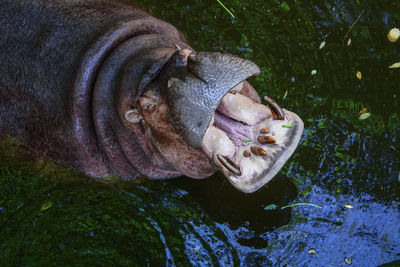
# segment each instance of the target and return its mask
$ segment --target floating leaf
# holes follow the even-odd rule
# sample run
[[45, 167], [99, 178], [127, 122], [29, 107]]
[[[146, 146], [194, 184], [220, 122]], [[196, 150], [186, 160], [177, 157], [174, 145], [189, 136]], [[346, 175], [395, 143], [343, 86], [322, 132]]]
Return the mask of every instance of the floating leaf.
[[350, 37], [347, 42], [347, 46], [350, 46], [352, 41]]
[[242, 141], [245, 143], [252, 142], [252, 139], [246, 139]]
[[271, 204], [269, 205], [265, 207], [264, 206], [264, 210], [274, 210], [278, 207], [277, 206], [276, 204]]
[[346, 264], [351, 265], [352, 261], [350, 258], [346, 257], [345, 256], [344, 260]]
[[311, 255], [314, 255], [318, 253], [316, 249], [310, 248], [312, 249], [309, 249], [307, 253]]
[[282, 128], [293, 128], [293, 125], [282, 125]]
[[360, 81], [362, 78], [362, 73], [359, 71], [357, 71], [356, 76]]
[[316, 70], [312, 70], [311, 73], [311, 75], [316, 75], [317, 73], [317, 71]]
[[345, 205], [344, 207], [348, 209], [353, 209], [353, 206], [349, 205]]
[[288, 92], [288, 91], [287, 89], [283, 97], [284, 100], [287, 96]]
[[229, 13], [229, 15], [234, 19], [236, 19], [232, 12], [219, 0], [216, 1]]
[[324, 41], [322, 41], [319, 47], [319, 49], [321, 49], [325, 46], [326, 42]]
[[389, 66], [388, 68], [400, 68], [400, 62], [396, 62], [398, 63], [395, 63]]
[[53, 203], [52, 201], [48, 201], [44, 203], [43, 203], [41, 207], [40, 211], [44, 211], [52, 207]]
[[387, 35], [388, 40], [391, 42], [395, 42], [399, 39], [400, 35], [400, 30], [396, 28], [392, 28], [394, 29], [391, 29]]
[[364, 120], [370, 117], [371, 115], [371, 113], [367, 112], [365, 113], [364, 113], [359, 116], [359, 120]]

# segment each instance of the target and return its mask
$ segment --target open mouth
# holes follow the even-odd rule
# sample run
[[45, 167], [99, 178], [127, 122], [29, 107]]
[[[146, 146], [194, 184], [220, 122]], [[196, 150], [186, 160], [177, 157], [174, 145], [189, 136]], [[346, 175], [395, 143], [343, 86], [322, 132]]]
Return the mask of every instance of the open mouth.
[[[253, 87], [245, 79], [259, 74], [261, 69], [253, 62], [233, 55], [210, 52], [198, 52], [196, 53], [185, 53], [187, 62], [181, 75], [169, 78], [167, 85], [167, 100], [171, 122], [182, 137], [192, 148], [202, 148], [205, 153], [215, 164], [215, 168], [223, 172], [228, 179], [238, 190], [248, 193], [254, 192], [267, 183], [274, 177], [293, 153], [300, 139], [303, 129], [303, 123], [297, 115], [280, 107], [272, 99], [265, 97], [266, 105], [262, 105], [260, 98]], [[180, 52], [176, 52], [176, 56], [180, 56]]]
[[293, 153], [301, 137], [303, 129], [303, 122], [295, 113], [280, 108], [270, 97], [265, 97], [266, 105], [261, 104], [258, 96], [255, 91], [247, 81], [243, 81], [230, 90], [222, 99], [219, 104], [203, 139], [202, 148], [234, 186], [241, 191], [248, 193], [254, 192], [267, 183], [274, 177]]

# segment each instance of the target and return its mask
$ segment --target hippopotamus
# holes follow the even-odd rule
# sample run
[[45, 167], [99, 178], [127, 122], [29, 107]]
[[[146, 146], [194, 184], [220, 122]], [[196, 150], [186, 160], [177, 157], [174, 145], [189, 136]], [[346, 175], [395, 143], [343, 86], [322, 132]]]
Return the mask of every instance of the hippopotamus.
[[248, 193], [254, 192], [273, 178], [293, 153], [299, 142], [303, 129], [303, 122], [296, 114], [282, 108], [269, 97], [265, 97], [265, 105], [247, 79], [260, 73], [259, 67], [253, 62], [234, 55], [214, 52], [199, 52], [190, 47], [181, 33], [170, 24], [155, 18], [134, 6], [105, 0], [2, 0], [0, 4], [0, 134], [12, 136], [41, 154], [76, 168], [93, 177], [105, 177], [113, 174], [132, 181], [141, 175], [154, 179], [165, 179], [183, 175], [197, 179], [209, 177], [219, 169], [238, 190]]

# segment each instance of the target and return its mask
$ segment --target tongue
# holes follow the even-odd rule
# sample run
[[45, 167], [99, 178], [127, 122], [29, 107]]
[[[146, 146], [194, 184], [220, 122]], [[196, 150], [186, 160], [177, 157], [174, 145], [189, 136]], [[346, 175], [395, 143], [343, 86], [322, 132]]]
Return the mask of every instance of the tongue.
[[247, 139], [252, 138], [252, 126], [246, 125], [230, 118], [218, 112], [214, 113], [215, 118], [215, 122], [212, 124], [216, 127], [222, 130], [229, 138], [229, 139], [233, 141], [236, 146], [240, 146], [243, 144], [243, 140]]
[[265, 120], [271, 116], [271, 112], [269, 108], [261, 104], [256, 103], [251, 99], [237, 92], [230, 92], [223, 97], [218, 107], [217, 106], [217, 111], [228, 117], [240, 122], [244, 123], [248, 125], [255, 125]]

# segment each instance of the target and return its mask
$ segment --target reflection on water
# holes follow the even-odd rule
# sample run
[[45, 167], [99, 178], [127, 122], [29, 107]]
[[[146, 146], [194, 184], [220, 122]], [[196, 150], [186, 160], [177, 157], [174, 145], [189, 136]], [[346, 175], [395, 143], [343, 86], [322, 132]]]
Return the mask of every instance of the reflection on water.
[[[106, 184], [96, 182], [82, 175], [31, 155], [19, 146], [2, 144], [0, 163], [0, 261], [13, 265], [77, 264], [102, 265], [162, 264], [167, 265], [243, 265], [336, 266], [340, 265], [373, 266], [400, 259], [400, 121], [399, 116], [400, 106], [399, 69], [388, 69], [389, 65], [400, 61], [399, 43], [390, 43], [385, 37], [390, 28], [400, 27], [400, 4], [395, 1], [295, 1], [224, 1], [238, 19], [233, 20], [216, 1], [165, 1], [143, 0], [142, 6], [156, 16], [168, 21], [182, 31], [195, 49], [230, 52], [255, 61], [263, 72], [251, 82], [261, 95], [269, 95], [283, 106], [299, 114], [305, 122], [305, 131], [298, 150], [281, 172], [269, 185], [258, 192], [249, 195], [238, 192], [219, 174], [201, 182], [182, 178], [164, 182], [149, 182], [136, 185], [115, 181]], [[292, 209], [264, 211], [265, 205], [274, 204], [280, 206], [301, 202], [313, 203], [323, 207], [298, 206]], [[372, 116], [365, 120], [358, 120], [358, 112], [366, 107]], [[362, 75], [361, 80], [356, 77], [358, 70]], [[360, 15], [358, 22], [346, 33]]]
[[265, 187], [254, 193], [250, 194], [244, 194], [228, 184], [230, 183], [222, 174], [218, 174], [205, 180], [199, 181], [187, 178], [177, 178], [168, 182], [190, 193], [187, 196], [197, 202], [204, 211], [215, 221], [221, 223], [228, 222], [230, 226], [236, 228], [244, 224], [250, 229], [261, 233], [289, 223], [290, 219], [290, 214], [289, 210], [264, 211], [264, 207], [270, 204], [275, 204], [283, 206], [296, 199], [297, 194], [297, 189], [293, 183], [285, 177], [279, 175]]

